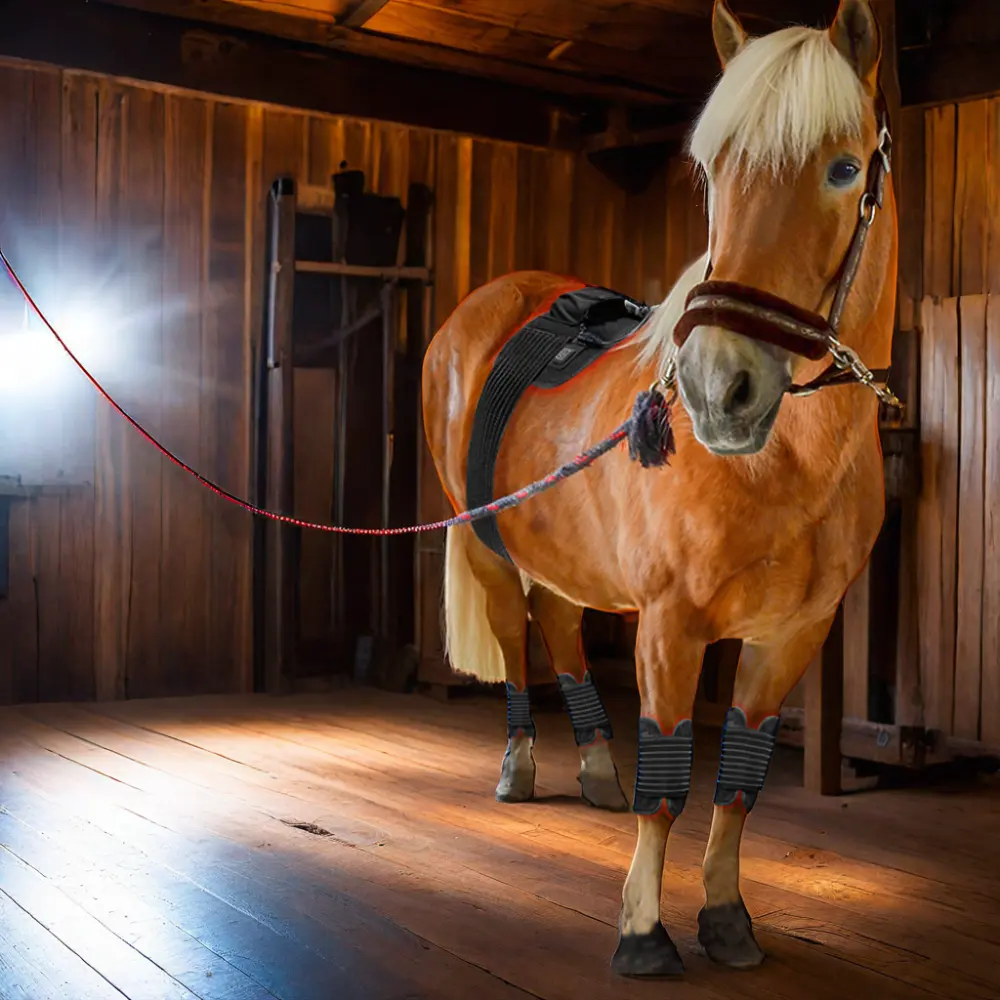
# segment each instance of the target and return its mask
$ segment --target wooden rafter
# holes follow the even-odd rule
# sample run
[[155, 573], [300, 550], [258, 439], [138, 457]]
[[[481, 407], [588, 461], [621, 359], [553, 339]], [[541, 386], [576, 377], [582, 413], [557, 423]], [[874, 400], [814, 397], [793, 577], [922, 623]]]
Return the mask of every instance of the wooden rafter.
[[260, 33], [357, 55], [424, 68], [501, 80], [519, 87], [582, 98], [633, 104], [661, 104], [670, 102], [683, 94], [665, 85], [635, 83], [611, 73], [602, 79], [590, 76], [578, 70], [568, 73], [562, 60], [552, 63], [542, 59], [536, 64], [497, 58], [484, 59], [480, 54], [461, 50], [430, 42], [393, 37], [309, 18], [290, 16], [227, 0], [100, 0], [101, 3]]

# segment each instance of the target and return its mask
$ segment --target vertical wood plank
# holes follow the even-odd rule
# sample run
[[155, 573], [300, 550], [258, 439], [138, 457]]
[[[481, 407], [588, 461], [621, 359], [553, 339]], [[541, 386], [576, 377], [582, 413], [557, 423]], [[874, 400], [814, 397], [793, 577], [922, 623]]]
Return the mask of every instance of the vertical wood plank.
[[662, 170], [653, 180], [641, 199], [642, 209], [636, 238], [642, 241], [643, 274], [641, 287], [636, 292], [649, 304], [657, 304], [663, 301], [669, 289], [666, 271], [666, 243], [664, 237], [664, 228], [667, 210], [667, 192], [668, 168], [666, 164]]
[[895, 194], [897, 201], [899, 233], [899, 325], [901, 330], [913, 330], [917, 326], [919, 306], [923, 296], [924, 248], [925, 175], [926, 167], [925, 111], [921, 108], [905, 108], [900, 111], [900, 123], [897, 129], [900, 149], [893, 152], [893, 172], [895, 176]]
[[956, 180], [955, 170], [956, 112], [954, 104], [928, 109], [925, 114], [925, 135], [926, 149], [925, 176], [924, 295], [943, 297], [952, 295], [953, 237]]
[[870, 617], [870, 563], [866, 563], [863, 569], [846, 593], [844, 600], [843, 623], [843, 671], [844, 675], [843, 708], [845, 717], [867, 720], [869, 716], [869, 653]]
[[39, 691], [37, 668], [39, 656], [38, 608], [35, 569], [32, 547], [34, 512], [32, 501], [19, 501], [11, 504], [9, 524], [9, 573], [10, 595], [4, 605], [8, 619], [12, 627], [7, 640], [10, 659], [10, 700], [17, 703], [38, 701]]
[[454, 242], [454, 285], [456, 305], [468, 295], [471, 289], [472, 204], [473, 164], [473, 139], [460, 137], [457, 141], [457, 174]]
[[[164, 216], [164, 151], [165, 99], [160, 93], [134, 86], [125, 94], [125, 138], [123, 208], [128, 255], [126, 261], [129, 324], [126, 330], [129, 363], [127, 380], [120, 389], [133, 414], [172, 448], [178, 447], [171, 411], [161, 405], [164, 381], [170, 378], [162, 343]], [[129, 427], [124, 427], [127, 477], [122, 483], [124, 504], [130, 504], [132, 533], [129, 545], [125, 680], [127, 696], [167, 693], [161, 686], [163, 638], [161, 593], [176, 591], [169, 583], [162, 589], [160, 576], [164, 462], [160, 455]], [[175, 573], [181, 573], [183, 555], [175, 554]], [[179, 303], [167, 301], [166, 309], [176, 309]], [[168, 475], [184, 476], [179, 470], [170, 469]], [[182, 590], [190, 590], [192, 585], [187, 579]], [[188, 290], [176, 289], [178, 298]]]
[[985, 151], [987, 188], [986, 218], [988, 225], [988, 247], [986, 267], [986, 291], [992, 294], [1000, 294], [1000, 96], [988, 101], [986, 147]]
[[542, 227], [545, 235], [545, 268], [557, 274], [567, 276], [571, 273], [570, 243], [572, 216], [573, 181], [576, 160], [569, 152], [555, 152], [549, 157], [548, 166], [546, 208]]
[[[294, 377], [294, 485], [296, 510], [300, 517], [326, 522], [333, 516], [336, 468], [338, 372], [336, 368], [297, 370]], [[310, 646], [310, 660], [326, 655], [335, 628], [331, 586], [333, 578], [336, 540], [330, 533], [302, 532], [299, 545], [299, 627], [302, 641]], [[346, 154], [344, 121], [310, 118], [305, 125], [309, 135], [309, 158], [305, 168], [308, 183], [330, 188], [332, 175], [339, 171]], [[380, 179], [368, 177], [368, 185], [377, 184]]]
[[[245, 495], [263, 500], [258, 491], [259, 426], [256, 419], [263, 351], [263, 300], [265, 257], [264, 253], [266, 197], [263, 176], [263, 108], [257, 104], [246, 108], [245, 171], [244, 175], [242, 348], [244, 364], [243, 384], [247, 389], [242, 408], [243, 418], [250, 429], [249, 438], [250, 456], [246, 468]], [[258, 616], [258, 579], [255, 561], [261, 551], [264, 527], [259, 520], [249, 526], [252, 542], [242, 569], [246, 576], [249, 599], [245, 602], [238, 632], [243, 647], [237, 651], [237, 662], [242, 664], [242, 690], [256, 689], [259, 669], [258, 654], [263, 615]]]
[[[132, 506], [124, 485], [129, 473], [124, 442], [125, 424], [109, 405], [100, 400], [97, 407], [95, 432], [94, 621], [95, 694], [98, 700], [118, 699], [125, 696], [132, 532]], [[124, 91], [120, 86], [102, 80], [99, 89], [96, 187], [98, 228], [103, 249], [117, 248], [124, 254], [125, 246], [120, 242], [122, 215], [121, 197], [124, 185]]]
[[[207, 255], [207, 278], [202, 349], [202, 386], [206, 411], [200, 450], [212, 474], [225, 488], [244, 495], [249, 475], [251, 432], [247, 399], [250, 393], [248, 343], [244, 333], [247, 189], [246, 180], [247, 108], [220, 103], [214, 107], [209, 198], [205, 216], [209, 231], [203, 248]], [[208, 659], [215, 671], [215, 690], [237, 692], [247, 690], [247, 664], [242, 661], [248, 650], [248, 637], [244, 634], [251, 600], [250, 577], [252, 518], [236, 507], [209, 496], [207, 515], [211, 538], [208, 554]]]
[[[533, 240], [534, 228], [531, 222], [535, 217], [535, 188], [532, 182], [534, 159], [542, 153], [534, 149], [519, 147], [517, 151], [517, 196], [515, 220], [515, 236], [514, 269], [521, 270], [531, 269], [537, 266]], [[574, 202], [579, 208], [573, 219], [576, 223], [579, 211], [585, 211], [586, 207], [578, 198]], [[573, 239], [574, 254], [579, 250], [579, 240]]]
[[960, 344], [960, 378], [961, 394], [957, 569], [957, 599], [955, 673], [954, 734], [960, 738], [974, 740], [979, 737], [984, 561], [984, 492], [986, 420], [985, 405], [987, 367], [986, 346], [986, 295], [963, 295], [959, 300]]
[[[204, 293], [204, 238], [205, 182], [211, 178], [210, 104], [202, 99], [170, 94], [165, 99], [165, 138], [163, 294], [164, 298], [162, 408], [164, 422], [170, 427], [173, 449], [195, 467], [202, 464], [200, 424], [204, 418], [202, 388], [202, 308]], [[204, 512], [208, 494], [178, 468], [166, 467], [162, 475], [162, 554], [160, 560], [161, 611], [160, 616], [161, 669], [154, 683], [143, 686], [144, 693], [161, 695], [191, 693], [216, 689], [215, 666], [207, 661], [208, 546], [212, 535]], [[174, 581], [185, 580], [182, 590]]]
[[842, 759], [840, 746], [843, 712], [843, 675], [842, 671], [843, 633], [842, 607], [838, 612], [825, 645], [807, 671], [804, 680], [805, 686], [804, 785], [807, 790], [820, 795], [833, 795], [841, 792], [841, 771]]
[[473, 140], [471, 144], [472, 152], [469, 220], [469, 291], [474, 290], [484, 285], [489, 278], [492, 237], [491, 225], [492, 217], [492, 193], [494, 152], [495, 144], [487, 141]]
[[919, 566], [920, 656], [921, 686], [924, 693], [926, 726], [951, 734], [954, 698], [956, 601], [956, 571], [959, 425], [956, 416], [960, 407], [958, 360], [958, 309], [955, 297], [938, 300], [924, 299], [921, 312], [923, 372], [921, 391], [921, 449], [922, 491], [918, 510]]
[[962, 166], [956, 171], [952, 276], [954, 294], [962, 296], [986, 292], [986, 271], [988, 254], [989, 224], [987, 213], [987, 160], [986, 156], [988, 101], [980, 100], [960, 103], [957, 108], [956, 145], [957, 163]]
[[516, 214], [519, 196], [518, 181], [518, 149], [511, 144], [499, 143], [495, 145], [493, 177], [490, 194], [490, 253], [487, 277], [491, 279], [510, 273], [515, 269], [515, 248], [516, 236], [519, 224], [530, 228], [530, 219], [519, 220]]
[[[573, 207], [571, 233], [571, 271], [582, 281], [599, 284], [604, 283], [605, 242], [607, 234], [604, 230], [606, 181], [595, 167], [584, 157], [579, 162], [574, 178]], [[530, 227], [531, 219], [520, 218], [519, 226]]]
[[983, 565], [984, 569], [982, 615], [983, 624], [982, 647], [981, 740], [991, 748], [1000, 748], [1000, 293], [989, 295], [986, 313], [986, 394], [984, 406], [986, 419], [985, 440], [985, 465]]
[[[95, 420], [97, 395], [81, 375], [65, 391], [62, 447], [64, 455], [71, 450], [80, 456], [81, 466], [87, 466], [91, 484], [63, 499], [61, 514], [60, 575], [66, 581], [64, 617], [73, 652], [75, 699], [91, 699], [95, 696], [94, 651], [94, 531], [95, 517], [93, 485]], [[59, 209], [60, 213], [59, 248], [60, 274], [79, 273], [88, 257], [100, 249], [96, 227], [98, 82], [92, 77], [62, 73], [62, 90]]]
[[60, 498], [60, 522], [59, 575], [64, 582], [63, 593], [67, 595], [67, 603], [59, 610], [64, 622], [67, 652], [71, 663], [70, 683], [64, 697], [73, 701], [91, 700], [95, 697], [93, 591], [94, 567], [94, 504], [92, 488], [79, 488]]
[[56, 495], [42, 495], [32, 501], [31, 543], [35, 593], [38, 604], [36, 611], [37, 635], [37, 658], [35, 664], [21, 664], [26, 678], [25, 690], [34, 687], [35, 696], [30, 700], [42, 702], [68, 700], [72, 689], [72, 648], [62, 613], [65, 601], [60, 570], [60, 498]]
[[[682, 158], [674, 158], [668, 166], [667, 215], [665, 233], [667, 277], [668, 287], [674, 284], [691, 261], [705, 249], [704, 238], [692, 233], [692, 219], [695, 215], [696, 198], [689, 166]], [[692, 243], [701, 248], [692, 254]]]

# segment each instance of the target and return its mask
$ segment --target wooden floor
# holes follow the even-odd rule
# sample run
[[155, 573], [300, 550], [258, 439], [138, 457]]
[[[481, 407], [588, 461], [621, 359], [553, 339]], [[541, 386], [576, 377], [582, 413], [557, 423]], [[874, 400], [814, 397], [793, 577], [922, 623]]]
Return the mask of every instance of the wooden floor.
[[[710, 816], [715, 736], [698, 755], [698, 788], [669, 844], [663, 915], [689, 967], [685, 983], [619, 981], [609, 973], [622, 883], [633, 845], [633, 817], [595, 813], [577, 799], [575, 752], [567, 719], [556, 711], [536, 713], [539, 803], [502, 807], [491, 799], [503, 747], [503, 704], [486, 698], [439, 704], [423, 697], [350, 690], [329, 696], [206, 698], [75, 707], [49, 706], [0, 710], [0, 997], [23, 1000], [181, 1000], [354, 1000], [421, 998], [465, 1000], [659, 998], [838, 1000], [1000, 997], [1000, 785], [992, 778], [972, 778], [961, 787], [883, 791], [821, 801], [802, 792], [798, 752], [783, 747], [750, 824], [743, 851], [744, 893], [769, 960], [750, 974], [715, 968], [699, 952], [694, 932], [701, 895], [699, 864]], [[630, 789], [634, 764], [633, 704], [616, 705], [622, 776]]]

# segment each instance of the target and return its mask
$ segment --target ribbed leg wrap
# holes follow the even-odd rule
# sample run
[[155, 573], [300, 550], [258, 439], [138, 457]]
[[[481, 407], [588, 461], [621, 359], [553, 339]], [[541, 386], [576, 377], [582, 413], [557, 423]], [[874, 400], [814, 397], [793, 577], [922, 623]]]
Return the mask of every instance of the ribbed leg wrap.
[[613, 736], [612, 726], [603, 703], [589, 670], [587, 670], [582, 681], [577, 682], [571, 674], [565, 673], [558, 675], [558, 681], [572, 724], [577, 745], [584, 746], [593, 743], [599, 733], [606, 740], [611, 740]]
[[529, 693], [527, 687], [522, 691], [517, 690], [509, 681], [506, 685], [507, 699], [507, 730], [508, 740], [520, 734], [525, 735], [534, 740], [536, 736], [536, 731], [531, 713]]
[[780, 717], [770, 715], [755, 729], [749, 728], [746, 716], [740, 708], [734, 707], [728, 711], [723, 729], [719, 771], [714, 801], [716, 805], [733, 805], [741, 793], [746, 811], [751, 810], [764, 783], [773, 752], [775, 741], [780, 725]]
[[638, 762], [633, 804], [633, 812], [642, 815], [652, 815], [658, 812], [664, 802], [671, 816], [675, 818], [682, 812], [690, 789], [693, 758], [693, 729], [691, 720], [684, 720], [676, 724], [671, 734], [664, 734], [657, 723], [649, 718], [639, 718]]

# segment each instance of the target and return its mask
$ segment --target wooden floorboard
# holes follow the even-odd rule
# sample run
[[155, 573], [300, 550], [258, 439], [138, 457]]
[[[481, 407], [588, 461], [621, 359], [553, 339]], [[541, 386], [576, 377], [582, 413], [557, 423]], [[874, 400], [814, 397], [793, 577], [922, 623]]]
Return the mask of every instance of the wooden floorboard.
[[[661, 995], [665, 986], [617, 979], [610, 974], [622, 884], [634, 844], [634, 817], [592, 811], [579, 800], [575, 746], [562, 712], [537, 710], [538, 802], [502, 807], [491, 798], [504, 742], [503, 701], [480, 697], [441, 704], [421, 697], [348, 690], [329, 696], [176, 699], [105, 704], [32, 706], [0, 710], [0, 997], [126, 997], [130, 1000], [329, 1000], [628, 998]], [[1000, 994], [1000, 785], [987, 779], [821, 800], [802, 791], [799, 752], [782, 747], [745, 835], [742, 859], [744, 894], [769, 960], [751, 974], [734, 974], [712, 966], [697, 947], [695, 918], [702, 901], [700, 862], [710, 819], [718, 733], [698, 737], [694, 794], [670, 841], [661, 910], [689, 969], [685, 981], [669, 987], [670, 997], [697, 999], [997, 1000]], [[622, 781], [629, 789], [634, 775], [635, 707], [627, 698], [613, 704]]]

